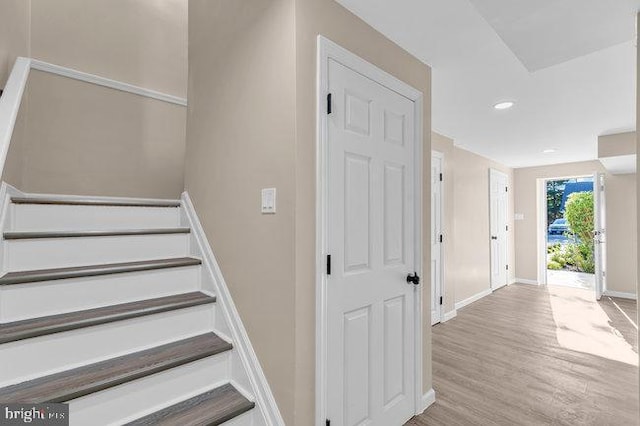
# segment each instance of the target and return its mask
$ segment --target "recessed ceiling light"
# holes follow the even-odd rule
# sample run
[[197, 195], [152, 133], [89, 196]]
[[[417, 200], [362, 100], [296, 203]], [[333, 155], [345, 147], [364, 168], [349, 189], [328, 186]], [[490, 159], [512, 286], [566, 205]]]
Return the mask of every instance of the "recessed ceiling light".
[[557, 151], [554, 149], [547, 149], [543, 150], [543, 153], [547, 154], [551, 153], [555, 153]]
[[498, 110], [503, 110], [508, 109], [514, 106], [515, 103], [512, 101], [503, 101], [505, 102], [500, 102], [494, 105], [494, 108]]

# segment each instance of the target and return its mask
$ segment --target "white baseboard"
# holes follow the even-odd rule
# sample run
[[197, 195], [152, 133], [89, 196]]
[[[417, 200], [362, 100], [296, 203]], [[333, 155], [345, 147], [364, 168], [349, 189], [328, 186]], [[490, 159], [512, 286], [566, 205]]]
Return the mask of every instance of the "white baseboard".
[[423, 393], [422, 400], [422, 405], [420, 408], [420, 412], [415, 414], [420, 414], [433, 404], [435, 403], [436, 399], [436, 395], [434, 389], [432, 388], [424, 394]]
[[480, 292], [470, 297], [459, 302], [455, 303], [455, 307], [456, 311], [492, 293], [492, 289], [488, 288], [487, 289]]
[[188, 193], [184, 192], [181, 197], [186, 217], [197, 242], [197, 250], [202, 254], [203, 266], [213, 278], [217, 299], [216, 303], [223, 311], [229, 327], [234, 345], [234, 350], [238, 350], [238, 354], [247, 373], [250, 384], [255, 395], [256, 404], [262, 413], [268, 426], [284, 426], [284, 422], [261, 366], [232, 298], [221, 271], [204, 231]]
[[606, 296], [620, 298], [635, 300], [637, 300], [637, 295], [634, 293], [629, 293], [614, 291], [608, 290], [603, 293]]
[[515, 278], [511, 278], [513, 279], [510, 279], [507, 285], [511, 285], [517, 283], [517, 279]]
[[539, 285], [538, 281], [537, 280], [533, 280], [520, 278], [515, 278], [515, 283], [533, 285]]
[[445, 322], [450, 320], [456, 317], [457, 315], [457, 311], [454, 309], [450, 311], [445, 313], [443, 317], [442, 322]]

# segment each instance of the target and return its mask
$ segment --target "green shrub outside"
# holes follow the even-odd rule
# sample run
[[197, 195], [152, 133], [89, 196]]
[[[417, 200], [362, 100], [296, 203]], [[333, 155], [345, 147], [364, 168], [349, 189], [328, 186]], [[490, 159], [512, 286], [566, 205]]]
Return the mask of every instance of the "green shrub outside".
[[564, 216], [567, 221], [571, 233], [570, 237], [573, 237], [573, 242], [568, 243], [564, 247], [559, 244], [554, 244], [548, 247], [547, 252], [551, 255], [551, 259], [548, 263], [548, 269], [557, 270], [569, 266], [574, 268], [581, 272], [594, 273], [595, 269], [593, 237], [594, 223], [594, 201], [592, 192], [577, 192], [571, 194], [566, 202]]
[[558, 263], [552, 260], [548, 262], [547, 267], [550, 270], [560, 270], [564, 268]]

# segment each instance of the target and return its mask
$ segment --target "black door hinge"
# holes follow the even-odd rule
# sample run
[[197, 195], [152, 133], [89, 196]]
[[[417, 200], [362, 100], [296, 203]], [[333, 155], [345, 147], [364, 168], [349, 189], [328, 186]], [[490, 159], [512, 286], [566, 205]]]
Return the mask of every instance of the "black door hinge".
[[509, 231], [509, 227], [510, 226], [506, 225], [506, 231]]
[[506, 265], [506, 270], [509, 270], [509, 265]]
[[508, 187], [505, 187], [505, 192], [508, 192]]
[[327, 425], [325, 426], [330, 426], [330, 422], [331, 424], [330, 420], [327, 419], [325, 424]]
[[327, 275], [331, 275], [331, 255], [327, 255], [326, 266], [326, 273]]
[[439, 299], [439, 304], [442, 305], [443, 303], [443, 298], [441, 295]]
[[439, 175], [439, 181], [441, 181], [442, 183], [443, 179], [443, 175], [441, 172]]
[[328, 93], [327, 98], [327, 114], [331, 114], [332, 112], [332, 94], [330, 93]]
[[443, 241], [443, 236], [441, 233], [439, 236], [439, 242], [442, 243]]

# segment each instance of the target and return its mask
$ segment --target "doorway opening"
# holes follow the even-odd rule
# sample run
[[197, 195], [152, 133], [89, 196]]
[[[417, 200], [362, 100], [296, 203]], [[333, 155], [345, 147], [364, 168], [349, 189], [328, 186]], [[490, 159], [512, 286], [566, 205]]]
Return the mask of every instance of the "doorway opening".
[[580, 288], [595, 291], [597, 262], [595, 238], [596, 234], [596, 207], [597, 201], [594, 196], [594, 175], [547, 179], [544, 183], [545, 197], [545, 231], [546, 252], [544, 258], [545, 266], [546, 284]]

